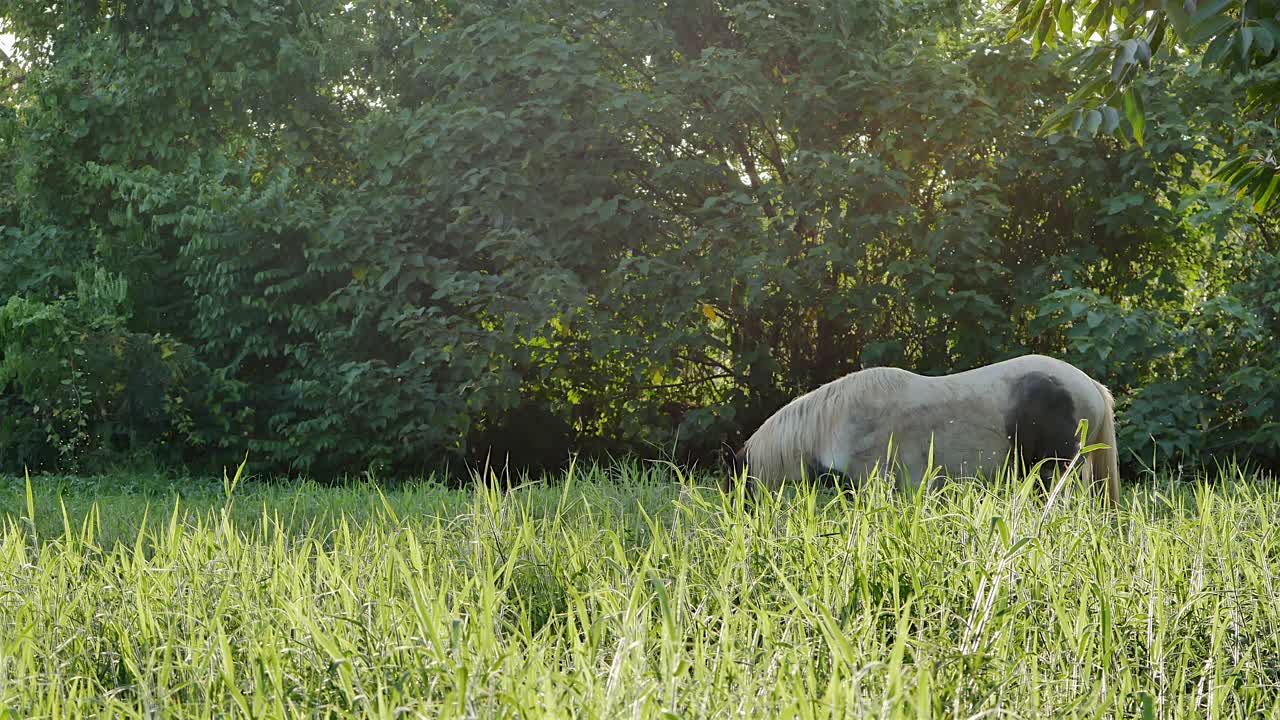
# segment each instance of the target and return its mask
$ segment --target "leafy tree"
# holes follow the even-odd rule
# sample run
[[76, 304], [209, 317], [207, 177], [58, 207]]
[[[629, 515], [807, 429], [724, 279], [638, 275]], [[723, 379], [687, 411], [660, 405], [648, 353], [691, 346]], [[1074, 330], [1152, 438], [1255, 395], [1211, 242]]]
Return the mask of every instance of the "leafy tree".
[[[329, 474], [378, 466], [405, 472], [511, 453], [518, 464], [555, 464], [572, 449], [595, 454], [668, 452], [708, 460], [796, 393], [871, 363], [945, 372], [1032, 350], [1070, 356], [1122, 390], [1132, 417], [1159, 424], [1185, 410], [1153, 381], [1223, 372], [1232, 352], [1265, 369], [1269, 284], [1248, 270], [1266, 264], [1240, 238], [1247, 225], [1237, 206], [1201, 189], [1199, 177], [1237, 127], [1231, 89], [1176, 62], [1144, 75], [1146, 143], [1031, 132], [1074, 84], [1065, 69], [996, 33], [995, 23], [944, 0], [616, 2], [537, 0], [457, 4], [370, 0], [282, 5], [261, 0], [63, 4], [46, 13], [21, 2], [2, 5], [28, 65], [0, 123], [0, 162], [10, 169], [0, 201], [0, 293], [9, 300], [0, 361], [46, 370], [0, 381], [32, 453], [59, 454], [38, 431], [31, 399], [50, 386], [114, 387], [137, 370], [196, 413], [152, 413], [130, 433], [99, 426], [80, 446], [180, 445], [196, 463], [245, 450], [274, 469]], [[1180, 339], [1201, 337], [1195, 314], [1205, 292], [1237, 294], [1239, 326], [1263, 333], [1247, 343], [1219, 343], [1203, 362], [1178, 349]], [[23, 329], [35, 317], [57, 353], [130, 341], [139, 353], [72, 366], [35, 357]], [[1233, 448], [1272, 416], [1240, 421], [1237, 393], [1217, 394], [1205, 404]], [[126, 296], [108, 316], [88, 312], [86, 277], [120, 278]], [[90, 416], [120, 418], [127, 391], [92, 396]], [[1204, 434], [1176, 441], [1187, 455], [1213, 442]]]
[[1142, 90], [1135, 82], [1144, 67], [1163, 57], [1175, 60], [1183, 52], [1195, 55], [1198, 67], [1220, 71], [1232, 90], [1235, 103], [1235, 133], [1230, 143], [1234, 155], [1215, 170], [1213, 179], [1227, 183], [1238, 194], [1251, 196], [1255, 210], [1266, 211], [1280, 203], [1280, 158], [1274, 150], [1280, 146], [1280, 63], [1276, 62], [1280, 41], [1280, 3], [1275, 0], [1160, 0], [1154, 3], [1128, 3], [1109, 0], [1013, 0], [1008, 6], [1017, 10], [1011, 36], [1027, 36], [1037, 50], [1077, 38], [1088, 45], [1069, 59], [1088, 80], [1072, 93], [1062, 108], [1045, 119], [1040, 130], [1050, 132], [1068, 128], [1088, 134], [1126, 131], [1141, 144], [1147, 132]]

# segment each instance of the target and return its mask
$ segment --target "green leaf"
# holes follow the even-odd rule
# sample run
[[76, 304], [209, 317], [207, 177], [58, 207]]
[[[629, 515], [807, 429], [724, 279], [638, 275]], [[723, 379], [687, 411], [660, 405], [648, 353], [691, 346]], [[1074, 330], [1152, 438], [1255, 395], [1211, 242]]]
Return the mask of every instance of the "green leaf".
[[1230, 182], [1233, 177], [1241, 170], [1250, 159], [1246, 156], [1243, 155], [1233, 158], [1216, 169], [1211, 176], [1212, 180], [1220, 182]]
[[1143, 37], [1138, 37], [1133, 39], [1135, 51], [1135, 59], [1145, 66], [1149, 65], [1152, 55], [1152, 49], [1148, 43], [1147, 39]]
[[1195, 5], [1194, 0], [1165, 0], [1164, 12], [1163, 16], [1173, 28], [1174, 32], [1179, 36], [1185, 36], [1186, 31], [1190, 24], [1190, 16], [1195, 12]]
[[1040, 27], [1047, 0], [1032, 0], [1031, 9], [1027, 13], [1025, 18], [1029, 21], [1026, 28], [1037, 31]]
[[1086, 113], [1084, 110], [1076, 110], [1073, 115], [1070, 129], [1073, 134], [1078, 134], [1082, 128]]
[[1108, 76], [1099, 76], [1077, 89], [1069, 98], [1069, 102], [1079, 102], [1098, 94], [1109, 84], [1110, 80]]
[[1248, 164], [1230, 185], [1235, 192], [1236, 198], [1243, 198], [1248, 192], [1253, 181], [1265, 170], [1256, 164]]
[[1223, 33], [1215, 37], [1210, 44], [1203, 57], [1202, 64], [1211, 66], [1218, 64], [1225, 56], [1234, 38], [1232, 34], [1228, 33]]
[[1219, 19], [1225, 9], [1235, 1], [1233, 0], [1213, 0], [1202, 6], [1197, 5], [1195, 11], [1188, 20], [1190, 36], [1186, 38], [1188, 42], [1195, 42], [1194, 37], [1197, 27]]
[[1125, 115], [1130, 124], [1133, 136], [1138, 145], [1142, 146], [1144, 141], [1145, 119], [1145, 113], [1141, 97], [1132, 85], [1124, 91], [1122, 98]]
[[1159, 51], [1166, 33], [1168, 22], [1168, 17], [1159, 17], [1153, 29], [1150, 34], [1147, 43], [1149, 51], [1153, 55]]
[[616, 196], [601, 204], [598, 211], [599, 217], [603, 220], [610, 220], [616, 215], [619, 203], [619, 199]]
[[1057, 131], [1070, 125], [1070, 132], [1074, 133], [1079, 130], [1081, 111], [1075, 105], [1068, 103], [1051, 114], [1042, 124], [1039, 130], [1041, 134]]
[[1136, 44], [1134, 40], [1130, 39], [1120, 44], [1116, 51], [1111, 73], [1111, 82], [1118, 83], [1124, 75], [1127, 68], [1135, 62], [1136, 50]]
[[1258, 213], [1262, 213], [1267, 211], [1274, 205], [1280, 202], [1280, 172], [1275, 168], [1270, 168], [1271, 178], [1266, 190], [1260, 194], [1255, 193], [1256, 200], [1253, 205], [1253, 210]]
[[1072, 3], [1064, 0], [1059, 6], [1057, 17], [1058, 29], [1065, 38], [1069, 39], [1072, 37], [1074, 18]]
[[1053, 45], [1054, 40], [1055, 17], [1051, 6], [1046, 6], [1043, 11], [1037, 32], [1037, 37], [1043, 42]]
[[1120, 118], [1120, 114], [1114, 107], [1108, 106], [1104, 106], [1100, 109], [1103, 116], [1103, 121], [1101, 127], [1101, 132], [1108, 135], [1113, 134], [1119, 125]]
[[1110, 0], [1098, 0], [1084, 22], [1082, 29], [1082, 34], [1086, 36], [1090, 34], [1104, 29], [1104, 26], [1110, 22], [1111, 16], [1111, 5]]
[[[1263, 59], [1270, 58], [1274, 51], [1277, 37], [1271, 26], [1265, 23], [1252, 27], [1254, 44], [1258, 55]], [[1273, 20], [1271, 25], [1275, 24]]]
[[1086, 112], [1083, 127], [1083, 133], [1087, 136], [1094, 136], [1097, 132], [1102, 123], [1103, 119], [1102, 113], [1099, 110], [1091, 109]]
[[1035, 0], [1035, 4], [1027, 17], [1028, 21], [1034, 19], [1034, 26], [1031, 26], [1032, 33], [1031, 37], [1033, 54], [1038, 52], [1045, 35], [1045, 8], [1046, 0]]
[[1234, 27], [1235, 23], [1234, 18], [1223, 16], [1211, 16], [1199, 22], [1194, 22], [1188, 29], [1184, 36], [1184, 41], [1189, 45], [1197, 45]]

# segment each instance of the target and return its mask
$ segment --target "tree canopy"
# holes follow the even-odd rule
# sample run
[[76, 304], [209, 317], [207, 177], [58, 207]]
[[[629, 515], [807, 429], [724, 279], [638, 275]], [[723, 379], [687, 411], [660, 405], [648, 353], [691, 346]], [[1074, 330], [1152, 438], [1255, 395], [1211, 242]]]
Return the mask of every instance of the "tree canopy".
[[174, 462], [207, 462], [244, 453], [275, 469], [324, 474], [378, 467], [411, 472], [508, 453], [527, 465], [558, 463], [569, 453], [667, 455], [709, 461], [794, 394], [871, 363], [945, 372], [1035, 350], [1064, 356], [1114, 386], [1121, 398], [1123, 443], [1141, 457], [1191, 458], [1236, 451], [1265, 463], [1280, 459], [1275, 223], [1205, 183], [1239, 137], [1264, 134], [1241, 116], [1237, 83], [1181, 55], [1123, 82], [1141, 89], [1142, 111], [1098, 120], [1098, 130], [1139, 117], [1141, 145], [1105, 135], [1037, 132], [1078, 88], [1071, 68], [1006, 36], [1008, 17], [946, 0], [701, 0], [681, 3], [526, 0], [472, 2], [157, 0], [71, 4], [0, 3], [23, 78], [4, 87], [0, 120], [0, 463], [65, 468], [132, 453]]
[[1280, 63], [1276, 63], [1280, 42], [1280, 3], [1275, 0], [1159, 0], [1139, 3], [1110, 0], [1014, 0], [1008, 4], [1017, 16], [1010, 37], [1028, 36], [1036, 49], [1079, 40], [1086, 45], [1067, 61], [1087, 78], [1057, 111], [1045, 119], [1040, 129], [1048, 133], [1068, 128], [1088, 135], [1126, 133], [1142, 144], [1146, 120], [1140, 74], [1154, 62], [1188, 63], [1198, 71], [1212, 71], [1231, 89], [1235, 130], [1227, 143], [1233, 155], [1215, 169], [1211, 179], [1228, 184], [1238, 195], [1251, 197], [1256, 211], [1272, 211], [1280, 202]]

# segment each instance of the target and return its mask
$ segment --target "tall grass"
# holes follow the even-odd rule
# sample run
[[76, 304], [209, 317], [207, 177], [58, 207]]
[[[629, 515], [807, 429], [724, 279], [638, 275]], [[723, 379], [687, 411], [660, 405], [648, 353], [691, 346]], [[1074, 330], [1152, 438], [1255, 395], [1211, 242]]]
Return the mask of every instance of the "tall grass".
[[1130, 488], [1119, 511], [1079, 494], [1046, 504], [1006, 488], [957, 485], [937, 494], [894, 494], [873, 487], [856, 493], [801, 488], [751, 503], [665, 472], [624, 466], [574, 471], [552, 483], [467, 493], [429, 486], [399, 490], [205, 486], [190, 508], [175, 496], [114, 496], [92, 504], [70, 490], [64, 502], [38, 482], [0, 481], [0, 558], [0, 717], [122, 716], [629, 717], [1273, 717], [1280, 713], [1280, 490], [1234, 471], [1207, 483]]

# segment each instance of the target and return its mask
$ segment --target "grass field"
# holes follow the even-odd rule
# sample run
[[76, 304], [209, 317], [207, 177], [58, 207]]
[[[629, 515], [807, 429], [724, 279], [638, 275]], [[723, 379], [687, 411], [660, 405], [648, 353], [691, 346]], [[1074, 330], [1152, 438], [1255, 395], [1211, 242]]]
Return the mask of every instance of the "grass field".
[[329, 488], [244, 482], [228, 495], [221, 482], [148, 477], [0, 479], [0, 717], [277, 717], [281, 716], [472, 717], [1280, 717], [1280, 488], [1231, 470], [1207, 481], [1127, 486], [1122, 510], [1110, 511], [1082, 493], [1046, 508], [1042, 498], [1021, 499], [1013, 489], [958, 485], [934, 496], [802, 489], [750, 505], [665, 471], [622, 467], [575, 471], [555, 481], [511, 490], [466, 492], [426, 483], [381, 492], [369, 485]]

